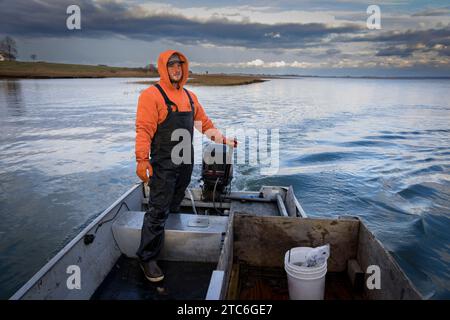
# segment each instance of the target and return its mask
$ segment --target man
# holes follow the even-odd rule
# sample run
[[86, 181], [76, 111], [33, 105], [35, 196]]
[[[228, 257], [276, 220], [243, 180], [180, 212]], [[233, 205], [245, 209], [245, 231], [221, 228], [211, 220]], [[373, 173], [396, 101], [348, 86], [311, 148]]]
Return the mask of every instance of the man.
[[[136, 120], [136, 142], [135, 149], [137, 165], [136, 173], [143, 182], [149, 182], [150, 188], [149, 210], [145, 213], [140, 246], [137, 252], [145, 277], [150, 281], [155, 282], [160, 281], [165, 277], [156, 263], [156, 259], [162, 248], [164, 239], [164, 228], [169, 212], [178, 212], [180, 204], [184, 197], [186, 189], [190, 183], [193, 166], [193, 152], [192, 141], [194, 122], [200, 121], [201, 125], [196, 128], [214, 141], [236, 146], [237, 142], [232, 139], [226, 139], [209, 119], [194, 93], [183, 88], [189, 76], [188, 60], [181, 52], [169, 50], [160, 54], [158, 61], [159, 82], [143, 91], [139, 97]], [[172, 158], [172, 149], [181, 141], [172, 141], [172, 133], [179, 128], [188, 131], [190, 136], [189, 146], [191, 150], [190, 161], [174, 162]]]

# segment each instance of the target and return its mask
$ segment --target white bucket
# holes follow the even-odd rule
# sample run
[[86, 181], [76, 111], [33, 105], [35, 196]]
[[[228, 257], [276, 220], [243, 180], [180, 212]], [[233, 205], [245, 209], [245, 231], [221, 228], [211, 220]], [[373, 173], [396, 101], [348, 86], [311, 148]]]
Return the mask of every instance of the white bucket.
[[284, 264], [288, 279], [289, 296], [291, 300], [323, 300], [325, 287], [325, 277], [327, 270], [327, 262], [318, 267], [304, 267], [299, 265], [306, 261], [306, 257], [309, 251], [313, 249], [308, 247], [296, 247], [286, 252]]

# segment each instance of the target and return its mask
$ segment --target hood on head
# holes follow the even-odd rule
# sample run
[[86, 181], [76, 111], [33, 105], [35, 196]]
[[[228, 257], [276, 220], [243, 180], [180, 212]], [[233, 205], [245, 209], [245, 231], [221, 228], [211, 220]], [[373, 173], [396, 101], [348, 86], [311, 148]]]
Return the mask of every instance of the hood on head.
[[158, 72], [160, 76], [160, 81], [165, 84], [168, 88], [172, 87], [167, 69], [167, 63], [169, 59], [174, 53], [178, 54], [178, 55], [183, 62], [182, 67], [183, 74], [179, 84], [181, 89], [187, 81], [189, 74], [189, 68], [187, 59], [181, 52], [173, 50], [168, 50], [161, 53], [158, 59]]

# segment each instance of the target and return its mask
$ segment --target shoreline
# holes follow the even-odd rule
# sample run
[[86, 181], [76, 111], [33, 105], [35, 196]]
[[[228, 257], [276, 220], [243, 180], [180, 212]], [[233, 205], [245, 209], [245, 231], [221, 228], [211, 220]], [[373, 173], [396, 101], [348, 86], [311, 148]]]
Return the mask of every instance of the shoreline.
[[46, 79], [69, 78], [96, 78], [119, 77], [150, 77], [157, 76], [157, 72], [148, 70], [143, 68], [134, 68], [112, 67], [104, 65], [90, 65], [68, 64], [59, 63], [37, 62], [3, 61], [0, 64], [0, 78], [7, 79]]
[[[150, 71], [144, 68], [135, 68], [113, 67], [102, 65], [86, 65], [38, 62], [4, 61], [0, 63], [0, 79], [90, 79], [113, 78], [142, 78], [142, 81], [134, 81], [130, 83], [145, 84], [152, 84], [157, 81], [151, 80], [145, 78], [159, 78], [159, 74], [155, 70]], [[198, 74], [192, 73], [188, 82], [189, 85], [214, 86], [228, 86], [245, 85], [269, 81], [262, 78], [271, 78], [254, 75], [239, 75], [217, 74]]]
[[[146, 84], [151, 85], [156, 81], [144, 79], [147, 78], [159, 78], [159, 73], [155, 70], [150, 70], [143, 68], [113, 67], [105, 65], [89, 65], [73, 64], [55, 63], [39, 61], [35, 62], [11, 61], [0, 61], [0, 79], [4, 80], [29, 79], [90, 79], [113, 78], [142, 78], [142, 81], [135, 81], [131, 83]], [[217, 74], [191, 73], [188, 85], [221, 86], [227, 86], [244, 85], [264, 82], [273, 79], [312, 79], [316, 78], [333, 79], [375, 80], [450, 80], [449, 76], [374, 76], [324, 75], [320, 76], [312, 75], [282, 74], [215, 73]]]
[[[200, 75], [192, 74], [192, 77], [188, 79], [186, 85], [201, 86], [231, 86], [246, 85], [264, 82], [269, 81], [258, 77], [240, 76], [216, 75]], [[144, 80], [140, 81], [132, 81], [128, 83], [147, 85], [151, 85], [157, 82], [159, 80]]]

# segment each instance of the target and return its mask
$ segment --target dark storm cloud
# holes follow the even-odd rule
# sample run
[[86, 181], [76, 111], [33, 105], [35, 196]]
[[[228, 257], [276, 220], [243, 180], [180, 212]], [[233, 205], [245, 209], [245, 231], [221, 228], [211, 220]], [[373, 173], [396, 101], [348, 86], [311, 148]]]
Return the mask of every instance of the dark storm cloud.
[[336, 55], [341, 53], [341, 50], [334, 48], [330, 48], [332, 49], [328, 49], [326, 52], [326, 54], [331, 55]]
[[414, 49], [412, 48], [400, 48], [392, 46], [390, 47], [384, 48], [377, 52], [376, 56], [393, 56], [406, 57], [411, 56], [414, 51]]
[[450, 35], [450, 26], [439, 29], [417, 30], [409, 30], [402, 32], [386, 32], [375, 36], [367, 35], [349, 38], [346, 40], [352, 42], [378, 42], [401, 43], [421, 43], [428, 44], [449, 43]]
[[450, 7], [444, 7], [442, 8], [430, 9], [418, 12], [414, 14], [412, 14], [413, 18], [415, 16], [433, 16], [431, 17], [438, 16], [446, 16], [450, 15]]
[[[160, 15], [142, 16], [131, 14], [130, 9], [126, 4], [110, 2], [106, 3], [93, 3], [87, 0], [77, 1], [37, 1], [19, 0], [6, 3], [0, 1], [2, 8], [2, 18], [0, 22], [0, 29], [2, 33], [21, 36], [65, 37], [75, 35], [96, 38], [101, 38], [113, 35], [119, 35], [142, 40], [159, 40], [164, 39], [176, 41], [184, 44], [209, 43], [217, 45], [240, 46], [251, 48], [294, 48], [303, 47], [320, 42], [320, 40], [332, 34], [342, 34], [353, 33], [361, 31], [361, 26], [350, 24], [333, 27], [320, 23], [298, 24], [294, 23], [278, 24], [273, 25], [257, 23], [232, 22], [226, 19], [211, 19], [207, 21], [200, 21], [177, 15]], [[81, 22], [82, 30], [71, 31], [66, 29], [66, 8], [72, 4], [78, 4], [81, 9]]]
[[438, 53], [440, 56], [449, 57], [450, 57], [450, 47], [445, 47], [447, 48], [444, 48], [438, 51]]
[[378, 56], [391, 56], [408, 57], [412, 55], [416, 52], [435, 52], [441, 56], [448, 56], [448, 46], [450, 46], [450, 26], [449, 26], [438, 29], [418, 30], [409, 30], [402, 32], [387, 32], [374, 36], [368, 35], [346, 38], [348, 39], [341, 39], [342, 41], [351, 42], [371, 42], [376, 43], [381, 47], [376, 54]]
[[376, 56], [389, 56], [408, 57], [413, 55], [413, 53], [418, 53], [433, 52], [442, 57], [446, 57], [450, 56], [450, 47], [441, 45], [427, 46], [421, 46], [417, 45], [406, 47], [399, 47], [393, 46], [381, 49], [377, 52]]

